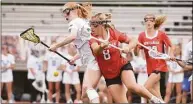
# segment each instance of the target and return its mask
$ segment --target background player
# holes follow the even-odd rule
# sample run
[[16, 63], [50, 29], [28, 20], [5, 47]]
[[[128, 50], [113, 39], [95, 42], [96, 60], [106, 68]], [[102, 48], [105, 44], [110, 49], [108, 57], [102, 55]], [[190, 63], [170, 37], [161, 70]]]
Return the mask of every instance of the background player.
[[[53, 103], [52, 98], [53, 92], [55, 87], [56, 97], [56, 103], [59, 103], [60, 97], [60, 83], [62, 79], [62, 70], [59, 70], [59, 66], [61, 65], [63, 59], [59, 56], [56, 54], [52, 52], [48, 52], [45, 56], [43, 64], [43, 68], [44, 72], [47, 71], [46, 75], [46, 79], [48, 82], [48, 88], [49, 90], [47, 103]], [[52, 44], [54, 44], [57, 42], [54, 40], [53, 39]], [[58, 75], [55, 75], [56, 74]]]
[[[154, 50], [162, 53], [165, 52], [164, 46], [166, 46], [166, 48], [171, 47], [169, 53], [172, 59], [174, 57], [173, 54], [173, 47], [168, 37], [165, 33], [165, 32], [158, 30], [160, 26], [166, 19], [166, 17], [165, 16], [161, 16], [156, 18], [153, 14], [146, 14], [144, 18], [146, 28], [145, 32], [140, 33], [138, 39], [139, 42], [148, 47]], [[147, 67], [147, 71], [149, 75], [149, 77], [145, 84], [145, 87], [153, 94], [161, 99], [162, 99], [160, 91], [160, 81], [164, 76], [165, 78], [165, 72], [167, 72], [167, 66], [165, 60], [160, 60], [154, 59], [149, 56], [148, 51], [147, 49], [144, 49], [146, 59]], [[135, 51], [135, 52], [139, 52], [139, 49], [143, 49], [143, 47], [139, 46], [138, 46]]]
[[[70, 65], [69, 63], [64, 60], [62, 63], [61, 67], [64, 71], [63, 78], [63, 83], [65, 86], [65, 96], [68, 104], [69, 103], [73, 103], [72, 99], [71, 98], [70, 87], [72, 84], [75, 88], [76, 92], [76, 98], [74, 102], [75, 103], [79, 103], [83, 102], [81, 100], [81, 88], [79, 76], [78, 70], [79, 72], [81, 65], [81, 60], [79, 59], [75, 61], [75, 62], [77, 66]], [[67, 47], [67, 50], [68, 54], [66, 55], [65, 56], [69, 59], [73, 58], [77, 53], [77, 51], [74, 45], [73, 44], [69, 44]]]
[[[165, 102], [168, 103], [169, 103], [170, 99], [170, 97], [172, 93], [174, 86], [176, 89], [176, 103], [180, 103], [181, 102], [182, 94], [182, 82], [184, 77], [184, 73], [173, 73], [173, 72], [182, 70], [182, 68], [176, 63], [178, 62], [170, 61], [166, 63], [168, 64], [169, 75], [168, 82], [166, 88], [166, 95], [164, 99]], [[173, 43], [175, 48], [174, 49], [174, 56], [179, 59], [181, 59], [181, 45], [179, 41], [174, 41]]]
[[1, 64], [0, 77], [1, 77], [0, 84], [1, 84], [0, 95], [1, 97], [1, 93], [4, 85], [6, 85], [8, 99], [8, 103], [14, 103], [14, 100], [12, 95], [13, 93], [12, 89], [13, 75], [12, 70], [14, 69], [15, 65], [15, 57], [11, 54], [8, 52], [8, 47], [6, 45], [2, 45], [1, 49], [2, 48], [1, 60]]
[[70, 63], [72, 63], [77, 59], [81, 57], [81, 63], [87, 67], [85, 72], [84, 75], [82, 91], [82, 97], [84, 97], [86, 93], [91, 102], [95, 103], [99, 103], [99, 96], [95, 89], [94, 89], [99, 81], [101, 76], [101, 74], [98, 68], [98, 65], [94, 57], [90, 48], [89, 43], [87, 39], [85, 39], [85, 36], [87, 36], [91, 35], [91, 31], [88, 20], [90, 18], [91, 6], [90, 4], [86, 5], [85, 3], [82, 7], [81, 5], [74, 2], [69, 2], [65, 4], [63, 8], [63, 13], [65, 18], [69, 23], [69, 29], [70, 35], [62, 41], [50, 47], [50, 50], [55, 50], [55, 49], [70, 43], [74, 41], [74, 43], [77, 49], [78, 49], [79, 55], [74, 56]]

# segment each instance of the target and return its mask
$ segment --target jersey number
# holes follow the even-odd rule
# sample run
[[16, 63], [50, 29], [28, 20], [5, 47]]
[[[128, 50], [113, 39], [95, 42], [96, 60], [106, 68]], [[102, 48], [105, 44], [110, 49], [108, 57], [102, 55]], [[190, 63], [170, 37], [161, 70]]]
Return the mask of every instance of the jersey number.
[[149, 46], [148, 45], [149, 49], [151, 49], [157, 52], [158, 50], [157, 51], [157, 46]]
[[109, 60], [111, 57], [109, 51], [110, 50], [103, 50], [103, 55], [105, 60]]

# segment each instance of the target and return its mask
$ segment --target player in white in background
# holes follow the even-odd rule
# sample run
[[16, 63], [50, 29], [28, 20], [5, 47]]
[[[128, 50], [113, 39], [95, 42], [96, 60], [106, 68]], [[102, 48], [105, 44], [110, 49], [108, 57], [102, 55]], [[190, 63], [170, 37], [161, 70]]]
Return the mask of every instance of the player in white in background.
[[[182, 94], [182, 82], [184, 77], [184, 73], [178, 73], [176, 74], [172, 72], [177, 71], [179, 71], [183, 69], [176, 63], [178, 62], [171, 61], [167, 61], [169, 71], [169, 75], [168, 82], [166, 88], [166, 94], [164, 100], [167, 103], [169, 103], [173, 88], [176, 86], [176, 103], [180, 103], [181, 102]], [[177, 41], [173, 41], [174, 47], [175, 47], [174, 50], [174, 55], [177, 59], [181, 59], [181, 46], [180, 42], [176, 40]]]
[[[8, 103], [14, 103], [14, 99], [12, 97], [12, 89], [13, 75], [12, 70], [14, 69], [15, 63], [15, 57], [13, 55], [9, 54], [8, 49], [9, 48], [5, 45], [2, 45], [2, 50], [1, 59], [1, 63], [0, 78], [1, 78], [0, 83], [1, 81], [0, 85], [1, 83], [0, 91], [1, 91], [2, 91], [3, 85], [6, 85], [8, 99]], [[0, 93], [0, 97], [1, 96], [1, 92]]]
[[[192, 64], [188, 64], [181, 61], [177, 61], [176, 59], [176, 62], [184, 69], [182, 70], [173, 72], [176, 73], [180, 73], [184, 72], [184, 74], [192, 73], [192, 74], [189, 78], [189, 81], [191, 81], [190, 87], [191, 97], [192, 103], [193, 101], [193, 94], [192, 87], [193, 86], [192, 83], [193, 78], [192, 80], [193, 73], [193, 71], [191, 72], [189, 71], [193, 70], [193, 66]], [[189, 41], [187, 45], [185, 47], [183, 51], [184, 51], [183, 54], [183, 58], [182, 56], [183, 60], [189, 61], [187, 62], [192, 62], [193, 59], [192, 54], [193, 56], [192, 47], [192, 38], [191, 41]], [[182, 103], [185, 103], [186, 101], [186, 92], [183, 92], [183, 94], [184, 100], [183, 98]], [[188, 89], [188, 86], [187, 86], [189, 82], [186, 81], [186, 84], [183, 85], [184, 89]], [[184, 77], [184, 80], [186, 80], [188, 79]]]
[[[60, 83], [62, 79], [62, 70], [59, 69], [59, 67], [64, 59], [58, 55], [52, 52], [48, 52], [45, 56], [44, 58], [43, 67], [44, 72], [47, 71], [46, 78], [46, 79], [48, 82], [48, 88], [49, 90], [47, 103], [53, 103], [52, 98], [53, 93], [54, 89], [55, 86], [56, 98], [56, 103], [59, 103], [60, 97]], [[53, 44], [57, 41], [52, 41], [52, 45]]]
[[91, 12], [91, 4], [87, 3], [81, 5], [74, 2], [69, 2], [65, 4], [62, 10], [63, 13], [65, 18], [69, 23], [69, 31], [70, 35], [62, 41], [58, 43], [51, 46], [50, 49], [50, 50], [54, 50], [58, 48], [68, 44], [74, 41], [74, 43], [76, 47], [78, 50], [79, 55], [76, 55], [72, 58], [71, 63], [72, 63], [79, 58], [81, 58], [81, 60], [82, 64], [86, 66], [86, 69], [84, 75], [82, 91], [82, 98], [84, 98], [87, 93], [90, 102], [95, 103], [99, 103], [99, 96], [95, 89], [100, 79], [101, 75], [98, 65], [94, 57], [90, 48], [88, 37], [89, 36], [91, 35], [91, 29], [89, 23], [90, 16]]
[[39, 60], [39, 55], [40, 55], [39, 51], [35, 49], [31, 49], [31, 54], [28, 58], [27, 63], [28, 74], [27, 76], [30, 83], [30, 93], [31, 97], [30, 102], [32, 103], [36, 103], [36, 98], [38, 93], [42, 93], [40, 92], [34, 88], [35, 87], [31, 84], [36, 80], [36, 76], [41, 74], [42, 72], [43, 74], [42, 69], [42, 63], [40, 59]]
[[[79, 103], [83, 102], [81, 100], [81, 88], [79, 76], [78, 70], [79, 72], [81, 65], [81, 60], [77, 60], [75, 61], [76, 65], [77, 66], [70, 65], [67, 61], [63, 60], [61, 67], [61, 69], [65, 70], [64, 71], [63, 78], [63, 83], [65, 86], [65, 95], [67, 103], [73, 103], [72, 98], [71, 100], [70, 85], [74, 85], [76, 92], [76, 98], [74, 102], [75, 103]], [[77, 51], [73, 44], [69, 44], [67, 47], [68, 54], [64, 55], [69, 59], [72, 59], [75, 54], [76, 56], [77, 52]]]

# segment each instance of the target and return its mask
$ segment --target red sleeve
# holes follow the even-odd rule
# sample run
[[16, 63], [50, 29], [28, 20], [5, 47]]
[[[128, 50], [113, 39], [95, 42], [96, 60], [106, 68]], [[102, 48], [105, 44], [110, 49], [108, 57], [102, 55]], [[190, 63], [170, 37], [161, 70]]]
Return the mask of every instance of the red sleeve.
[[[143, 44], [143, 34], [141, 34], [143, 33], [139, 34], [138, 41], [139, 43]], [[143, 47], [139, 45], [136, 46], [141, 49], [143, 48]]]
[[171, 42], [168, 36], [164, 33], [162, 33], [162, 39], [164, 43], [166, 46], [167, 47], [171, 47]]
[[115, 29], [116, 32], [115, 33], [118, 38], [118, 41], [122, 43], [125, 42], [127, 42], [128, 38], [128, 36], [124, 33], [120, 32], [116, 30]]

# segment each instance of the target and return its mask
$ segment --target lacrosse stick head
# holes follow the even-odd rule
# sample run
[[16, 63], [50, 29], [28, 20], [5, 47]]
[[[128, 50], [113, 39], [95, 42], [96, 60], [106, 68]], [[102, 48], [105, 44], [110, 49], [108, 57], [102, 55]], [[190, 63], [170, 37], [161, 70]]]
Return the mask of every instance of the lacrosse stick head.
[[151, 51], [148, 51], [149, 56], [155, 59], [163, 59], [164, 60], [170, 58], [167, 54], [165, 54], [153, 51], [149, 50]]
[[36, 35], [33, 28], [30, 28], [26, 30], [20, 34], [20, 37], [24, 39], [25, 40], [32, 41], [30, 42], [36, 43], [40, 43], [41, 42], [39, 36]]

